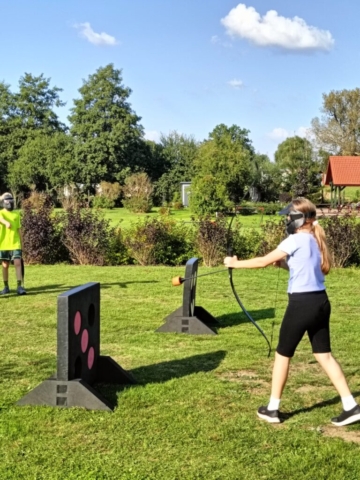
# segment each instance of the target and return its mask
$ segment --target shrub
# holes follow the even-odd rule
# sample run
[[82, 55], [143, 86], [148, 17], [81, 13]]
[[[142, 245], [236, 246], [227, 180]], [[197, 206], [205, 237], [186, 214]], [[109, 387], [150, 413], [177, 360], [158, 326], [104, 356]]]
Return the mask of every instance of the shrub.
[[185, 263], [192, 255], [189, 239], [190, 232], [187, 226], [183, 224], [179, 224], [174, 221], [159, 217], [161, 218], [147, 218], [140, 220], [128, 230], [124, 239], [124, 243], [128, 247], [130, 255], [141, 265], [157, 265], [161, 264], [168, 265], [177, 265]]
[[172, 208], [163, 206], [159, 208], [158, 213], [163, 216], [170, 216], [171, 214], [171, 209]]
[[177, 201], [172, 203], [172, 207], [176, 210], [181, 210], [185, 207], [184, 206], [181, 201]]
[[212, 220], [208, 215], [199, 219], [195, 234], [195, 246], [197, 254], [201, 257], [205, 266], [209, 266], [211, 267], [220, 264], [226, 255], [227, 251], [227, 246], [232, 244], [232, 231], [229, 231], [226, 217], [219, 217], [215, 220]]
[[283, 219], [279, 220], [269, 220], [264, 223], [261, 227], [261, 233], [260, 235], [262, 239], [258, 246], [258, 255], [262, 256], [265, 255], [276, 248], [281, 242], [285, 236], [285, 224]]
[[75, 207], [71, 208], [59, 215], [59, 217], [63, 227], [62, 232], [62, 240], [68, 251], [71, 259], [73, 263], [81, 265], [105, 265], [110, 263], [109, 258], [109, 253], [111, 250], [112, 241], [115, 234], [115, 229], [109, 227], [110, 222], [104, 219], [99, 212], [88, 208]]
[[49, 196], [33, 192], [29, 199], [23, 201], [22, 206], [23, 210], [22, 214], [23, 248], [23, 255], [25, 263], [30, 264], [53, 264], [57, 262], [70, 260], [61, 240], [61, 225], [53, 214], [53, 205]]
[[115, 201], [100, 195], [101, 196], [96, 195], [93, 200], [93, 206], [94, 208], [109, 209], [113, 209], [115, 206]]
[[115, 207], [116, 202], [119, 198], [121, 193], [121, 186], [118, 182], [113, 183], [102, 181], [96, 194], [93, 201], [93, 206], [99, 208], [106, 208], [111, 209]]
[[153, 205], [152, 200], [153, 186], [149, 178], [146, 173], [138, 173], [130, 176], [125, 179], [125, 185], [122, 190], [123, 190], [124, 198], [123, 203], [124, 207], [132, 212], [137, 213], [146, 213], [150, 212]]
[[348, 214], [343, 216], [334, 216], [321, 219], [321, 224], [325, 230], [327, 241], [332, 257], [332, 262], [334, 267], [343, 267], [350, 264], [350, 259], [355, 257], [357, 252], [359, 251], [359, 246], [360, 232], [354, 216]]
[[123, 234], [122, 230], [118, 227], [119, 228], [112, 229], [112, 235], [110, 236], [109, 247], [107, 254], [107, 263], [110, 265], [128, 265], [134, 263], [134, 259], [130, 256], [127, 248], [124, 242], [123, 238]]
[[252, 258], [259, 255], [260, 248], [262, 244], [263, 240], [262, 234], [259, 230], [255, 229], [246, 229], [242, 227], [240, 223], [236, 223], [232, 230], [232, 242], [234, 254], [236, 254], [239, 259], [245, 259]]

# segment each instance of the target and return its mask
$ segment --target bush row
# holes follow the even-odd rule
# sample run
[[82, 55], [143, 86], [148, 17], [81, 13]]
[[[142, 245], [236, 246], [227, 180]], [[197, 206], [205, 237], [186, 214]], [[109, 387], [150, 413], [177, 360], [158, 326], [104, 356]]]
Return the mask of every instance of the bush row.
[[[80, 205], [74, 205], [59, 213], [55, 213], [49, 200], [45, 196], [43, 200], [35, 206], [30, 202], [24, 202], [22, 223], [24, 235], [23, 243], [24, 259], [27, 264], [51, 264], [62, 262], [84, 265], [124, 265], [128, 264], [149, 265], [168, 265], [172, 266], [185, 264], [188, 259], [194, 256], [200, 258], [205, 266], [213, 266], [221, 264], [230, 247], [238, 257], [244, 259], [265, 254], [275, 248], [285, 236], [283, 220], [268, 220], [258, 229], [243, 228], [238, 216], [229, 228], [229, 220], [222, 216], [214, 220], [209, 217], [203, 217], [196, 220], [190, 225], [177, 222], [162, 214], [157, 218], [146, 217], [134, 223], [127, 229], [112, 227], [98, 210], [85, 208]], [[360, 225], [353, 216], [349, 216], [326, 218], [320, 221], [325, 229], [333, 258], [334, 266], [341, 267], [352, 265], [360, 265]]]

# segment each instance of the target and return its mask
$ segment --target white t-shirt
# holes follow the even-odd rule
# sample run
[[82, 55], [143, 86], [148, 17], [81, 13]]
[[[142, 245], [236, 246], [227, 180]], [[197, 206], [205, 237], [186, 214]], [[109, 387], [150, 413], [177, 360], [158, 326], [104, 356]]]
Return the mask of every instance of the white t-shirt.
[[278, 248], [288, 254], [287, 261], [289, 267], [290, 275], [288, 286], [288, 293], [294, 293], [320, 291], [325, 290], [325, 284], [324, 286], [325, 277], [321, 270], [321, 254], [317, 242], [312, 234], [299, 232], [295, 234], [290, 235], [283, 241], [279, 244]]

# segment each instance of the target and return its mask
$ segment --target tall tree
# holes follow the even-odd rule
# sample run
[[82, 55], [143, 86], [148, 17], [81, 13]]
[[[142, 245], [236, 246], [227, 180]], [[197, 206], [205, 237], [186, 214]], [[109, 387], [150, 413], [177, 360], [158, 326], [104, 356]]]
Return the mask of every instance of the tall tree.
[[36, 131], [41, 133], [49, 136], [57, 132], [64, 132], [66, 129], [65, 125], [60, 122], [57, 115], [54, 111], [54, 107], [60, 107], [64, 105], [59, 96], [60, 88], [50, 86], [50, 79], [47, 79], [42, 75], [36, 77], [28, 73], [19, 79], [19, 89], [17, 93], [12, 93], [9, 86], [0, 82], [0, 162], [1, 188], [7, 188], [10, 186], [8, 180], [8, 174], [10, 168], [18, 158], [20, 149], [24, 146], [28, 139], [32, 137]]
[[27, 139], [25, 143], [19, 150], [16, 160], [9, 165], [8, 183], [13, 191], [17, 191], [29, 189], [35, 189], [49, 193], [53, 193], [61, 188], [72, 183], [76, 177], [78, 166], [74, 158], [73, 151], [73, 142], [71, 137], [64, 132], [55, 132], [51, 135], [41, 130], [37, 130]]
[[139, 124], [140, 118], [132, 110], [128, 100], [131, 93], [130, 88], [124, 86], [122, 82], [122, 72], [110, 64], [99, 69], [87, 79], [79, 90], [80, 98], [74, 100], [74, 106], [69, 117], [71, 124], [71, 133], [75, 141], [75, 155], [81, 168], [78, 179], [86, 186], [93, 186], [101, 181], [118, 181], [122, 183], [128, 174], [138, 169], [143, 163], [143, 159], [138, 157], [143, 155], [143, 127]]
[[169, 201], [173, 200], [180, 199], [180, 182], [185, 181], [190, 181], [194, 174], [194, 160], [197, 154], [198, 144], [193, 136], [187, 136], [172, 130], [168, 135], [161, 135], [160, 144], [162, 150], [163, 164], [166, 170], [157, 183], [156, 193], [164, 200]]
[[297, 136], [288, 138], [278, 146], [275, 156], [275, 161], [281, 172], [282, 186], [282, 191], [291, 193], [294, 197], [301, 196], [305, 196], [314, 193], [319, 190], [321, 177], [320, 174], [320, 165], [315, 159], [312, 145], [307, 139]]
[[329, 94], [323, 94], [323, 105], [321, 110], [323, 115], [320, 119], [316, 117], [312, 121], [312, 129], [315, 136], [318, 147], [323, 149], [334, 155], [360, 155], [360, 89], [356, 88], [352, 90], [331, 91]]
[[191, 206], [197, 213], [210, 213], [223, 210], [241, 201], [250, 184], [252, 176], [252, 164], [254, 152], [251, 142], [248, 136], [249, 131], [234, 125], [230, 127], [220, 124], [209, 135], [209, 139], [202, 143], [199, 148], [197, 157], [195, 161], [196, 173], [191, 188]]

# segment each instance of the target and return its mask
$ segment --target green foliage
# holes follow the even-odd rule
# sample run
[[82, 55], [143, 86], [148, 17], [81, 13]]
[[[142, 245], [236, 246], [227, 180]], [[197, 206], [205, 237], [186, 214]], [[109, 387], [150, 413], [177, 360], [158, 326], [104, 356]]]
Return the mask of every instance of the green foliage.
[[152, 198], [153, 190], [153, 186], [147, 174], [143, 172], [144, 173], [137, 173], [130, 176], [125, 179], [125, 184], [123, 188], [123, 192], [124, 198], [123, 203], [124, 207], [135, 213], [145, 213], [150, 212], [153, 205]]
[[360, 116], [360, 88], [356, 88], [352, 90], [344, 89], [340, 91], [332, 91], [328, 94], [323, 94], [323, 105], [321, 110], [323, 115], [321, 119], [315, 117], [312, 121], [312, 129], [319, 147], [333, 155], [359, 155], [360, 149], [360, 134], [359, 130]]
[[93, 199], [92, 204], [94, 208], [107, 209], [113, 209], [115, 206], [115, 201], [105, 197], [105, 196], [100, 195], [96, 195]]
[[279, 169], [281, 181], [281, 192], [291, 192], [293, 197], [306, 196], [320, 191], [321, 173], [321, 165], [314, 156], [312, 145], [307, 139], [297, 136], [288, 138], [279, 145], [275, 155], [275, 161]]
[[185, 263], [192, 255], [192, 249], [189, 240], [190, 231], [187, 226], [163, 217], [157, 218], [145, 218], [132, 225], [130, 229], [124, 235], [124, 243], [128, 247], [130, 255], [141, 265], [177, 265]]
[[240, 259], [247, 259], [255, 257], [260, 255], [260, 249], [263, 242], [263, 236], [262, 232], [258, 229], [252, 228], [244, 228], [240, 222], [235, 222], [232, 230], [232, 234], [233, 240], [232, 239], [233, 250], [234, 254]]
[[191, 186], [191, 207], [194, 212], [203, 215], [207, 213], [211, 214], [228, 209], [235, 203], [239, 203], [251, 179], [253, 152], [250, 141], [247, 136], [249, 132], [236, 126], [228, 127], [222, 124], [217, 126], [209, 135], [209, 139], [200, 145], [195, 163], [196, 173]]
[[[50, 79], [46, 79], [43, 75], [37, 76], [26, 73], [19, 81], [19, 90], [15, 93], [11, 92], [8, 85], [0, 82], [0, 170], [2, 187], [9, 186], [14, 190], [20, 188], [20, 182], [15, 177], [15, 171], [20, 172], [21, 168], [15, 167], [10, 179], [8, 178], [10, 166], [12, 168], [15, 162], [19, 162], [25, 172], [21, 183], [29, 187], [29, 183], [34, 183], [34, 176], [40, 175], [39, 169], [35, 165], [38, 153], [42, 156], [39, 163], [44, 163], [43, 157], [47, 155], [45, 151], [52, 151], [51, 155], [56, 156], [56, 165], [59, 161], [60, 153], [56, 154], [56, 146], [52, 147], [51, 136], [57, 133], [66, 131], [65, 125], [60, 122], [54, 108], [65, 106], [59, 96], [60, 88], [50, 86]], [[47, 169], [42, 174], [42, 179], [46, 178], [46, 182], [50, 184], [52, 179], [47, 179]], [[46, 161], [47, 165], [54, 160], [54, 156], [52, 160]], [[30, 161], [31, 165], [27, 166], [27, 161]], [[41, 147], [39, 142], [41, 137]], [[45, 152], [41, 152], [44, 147]], [[48, 148], [47, 141], [50, 144]]]
[[327, 241], [332, 257], [332, 263], [334, 267], [345, 267], [349, 265], [351, 260], [359, 259], [360, 243], [360, 230], [355, 217], [349, 214], [342, 216], [334, 216], [321, 219], [321, 224], [325, 230]]
[[275, 249], [281, 242], [285, 237], [285, 224], [283, 218], [279, 220], [269, 220], [264, 223], [261, 227], [261, 236], [260, 234], [262, 240], [259, 246], [259, 255], [261, 256], [265, 255]]
[[166, 171], [156, 183], [156, 196], [163, 202], [167, 202], [174, 199], [174, 194], [179, 196], [180, 182], [191, 180], [194, 174], [194, 161], [196, 157], [198, 148], [198, 144], [192, 136], [187, 136], [179, 134], [175, 131], [166, 136], [162, 135], [160, 140], [160, 144], [162, 149], [162, 154], [166, 167]]
[[72, 125], [70, 130], [75, 142], [75, 157], [80, 168], [78, 180], [86, 186], [90, 187], [104, 180], [111, 182], [118, 181], [122, 183], [126, 175], [135, 170], [139, 162], [138, 158], [143, 148], [143, 129], [139, 123], [140, 119], [131, 109], [128, 100], [132, 90], [122, 85], [122, 71], [115, 69], [113, 65], [109, 64], [88, 77], [79, 90], [80, 98], [74, 100], [74, 104], [69, 119]]
[[57, 191], [70, 183], [76, 174], [77, 167], [73, 155], [73, 143], [71, 138], [64, 132], [56, 132], [50, 135], [46, 131], [36, 130], [28, 136], [23, 146], [19, 148], [16, 160], [9, 165], [9, 170], [8, 181], [12, 189], [15, 191], [32, 188], [50, 193], [52, 191]]
[[121, 193], [121, 187], [118, 182], [112, 183], [104, 181], [100, 183], [100, 187], [97, 192], [93, 200], [93, 206], [99, 208], [104, 208], [111, 209], [115, 207], [116, 202], [119, 198]]

